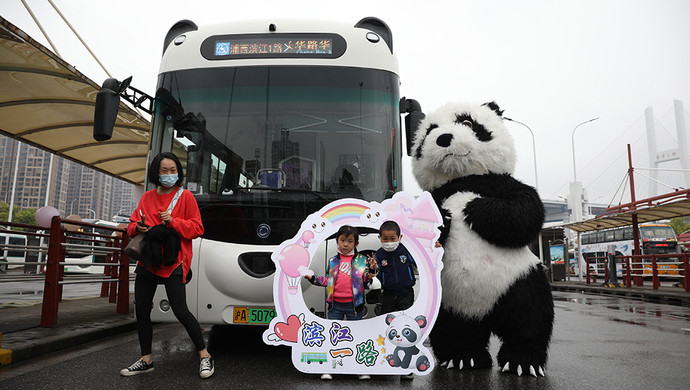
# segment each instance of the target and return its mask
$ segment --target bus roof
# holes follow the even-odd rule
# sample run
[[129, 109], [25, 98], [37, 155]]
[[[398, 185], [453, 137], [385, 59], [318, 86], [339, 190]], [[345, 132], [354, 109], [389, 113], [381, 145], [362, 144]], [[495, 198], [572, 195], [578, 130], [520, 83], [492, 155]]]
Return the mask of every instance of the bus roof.
[[[235, 67], [252, 66], [305, 66], [309, 65], [371, 68], [385, 70], [398, 74], [398, 63], [393, 51], [392, 38], [390, 31], [383, 21], [375, 18], [366, 18], [351, 24], [341, 22], [297, 19], [271, 19], [255, 20], [218, 24], [199, 27], [188, 21], [182, 21], [172, 27], [167, 37], [160, 69], [160, 73], [177, 70], [231, 66]], [[345, 39], [347, 47], [344, 53], [336, 58], [319, 57], [279, 58], [274, 57], [248, 58], [208, 59], [203, 56], [200, 50], [201, 45], [207, 38], [231, 35], [261, 34], [267, 37], [293, 36], [300, 34], [336, 34]], [[180, 42], [174, 39], [184, 34], [184, 41]], [[186, 23], [187, 28], [180, 28], [180, 24]]]
[[[639, 228], [650, 227], [665, 227], [672, 228], [669, 224], [665, 223], [645, 223], [641, 224], [638, 224]], [[626, 228], [632, 228], [631, 224], [626, 226], [623, 226], [612, 228], [603, 229], [599, 230], [583, 232], [583, 234], [595, 234], [598, 232], [602, 232]]]

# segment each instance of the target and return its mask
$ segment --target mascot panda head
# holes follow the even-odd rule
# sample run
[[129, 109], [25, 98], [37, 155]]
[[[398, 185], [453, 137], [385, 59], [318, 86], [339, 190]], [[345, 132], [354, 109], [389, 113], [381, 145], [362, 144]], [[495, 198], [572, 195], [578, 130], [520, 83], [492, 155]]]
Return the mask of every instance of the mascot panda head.
[[412, 150], [412, 162], [413, 174], [423, 190], [430, 191], [453, 179], [470, 175], [497, 174], [513, 174], [516, 162], [516, 154], [514, 143], [503, 122], [502, 111], [494, 101], [486, 104], [458, 103], [449, 103], [427, 116], [419, 125]]
[[387, 339], [396, 347], [409, 347], [419, 343], [422, 336], [421, 330], [427, 325], [426, 316], [420, 315], [413, 319], [405, 315], [396, 316], [392, 314], [388, 314], [385, 319], [387, 325], [389, 325], [386, 334]]

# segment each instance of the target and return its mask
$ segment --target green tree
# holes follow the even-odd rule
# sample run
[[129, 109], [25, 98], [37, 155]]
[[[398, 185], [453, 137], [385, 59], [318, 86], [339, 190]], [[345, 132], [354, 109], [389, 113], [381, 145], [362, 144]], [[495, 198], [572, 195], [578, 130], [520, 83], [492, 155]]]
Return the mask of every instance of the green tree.
[[37, 224], [35, 217], [37, 210], [32, 208], [23, 209], [18, 211], [15, 210], [13, 220], [18, 223], [33, 225]]
[[[16, 204], [13, 209], [13, 220], [12, 222], [25, 224], [36, 225], [35, 215], [37, 210], [32, 208], [25, 209], [21, 209]], [[9, 204], [0, 201], [0, 221], [8, 221], [9, 215]]]
[[690, 230], [690, 217], [679, 217], [671, 219], [670, 224], [676, 234], [680, 234], [689, 230]]
[[[8, 221], [9, 213], [9, 207], [8, 203], [0, 201], [0, 221], [4, 221], [6, 222]], [[13, 219], [16, 223], [16, 219], [14, 218], [19, 210], [19, 207], [15, 205], [13, 209]]]

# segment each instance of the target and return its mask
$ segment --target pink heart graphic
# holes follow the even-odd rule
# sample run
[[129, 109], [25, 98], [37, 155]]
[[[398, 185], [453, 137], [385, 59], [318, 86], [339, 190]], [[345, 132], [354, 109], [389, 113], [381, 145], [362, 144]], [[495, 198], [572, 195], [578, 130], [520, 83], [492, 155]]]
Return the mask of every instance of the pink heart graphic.
[[274, 330], [275, 334], [281, 339], [287, 341], [296, 343], [298, 338], [298, 332], [301, 325], [299, 318], [295, 315], [290, 315], [287, 320], [287, 323], [283, 322], [279, 322], [275, 325]]

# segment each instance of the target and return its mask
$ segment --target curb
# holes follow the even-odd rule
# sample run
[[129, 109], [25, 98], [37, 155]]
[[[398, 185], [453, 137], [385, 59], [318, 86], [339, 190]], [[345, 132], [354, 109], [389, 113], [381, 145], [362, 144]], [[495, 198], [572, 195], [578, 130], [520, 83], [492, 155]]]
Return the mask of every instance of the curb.
[[11, 360], [9, 364], [31, 359], [50, 353], [59, 351], [118, 334], [136, 330], [136, 320], [132, 318], [122, 320], [105, 321], [97, 324], [89, 324], [79, 328], [66, 329], [60, 334], [50, 334], [55, 332], [55, 329], [36, 328], [21, 332], [15, 334], [23, 339], [15, 341], [12, 333], [5, 335], [5, 348], [11, 351]]
[[663, 291], [641, 288], [615, 287], [607, 287], [600, 285], [588, 285], [551, 283], [551, 287], [553, 291], [582, 292], [601, 295], [616, 296], [642, 300], [646, 302], [655, 303], [659, 303], [678, 306], [690, 307], [690, 294], [683, 291]]

